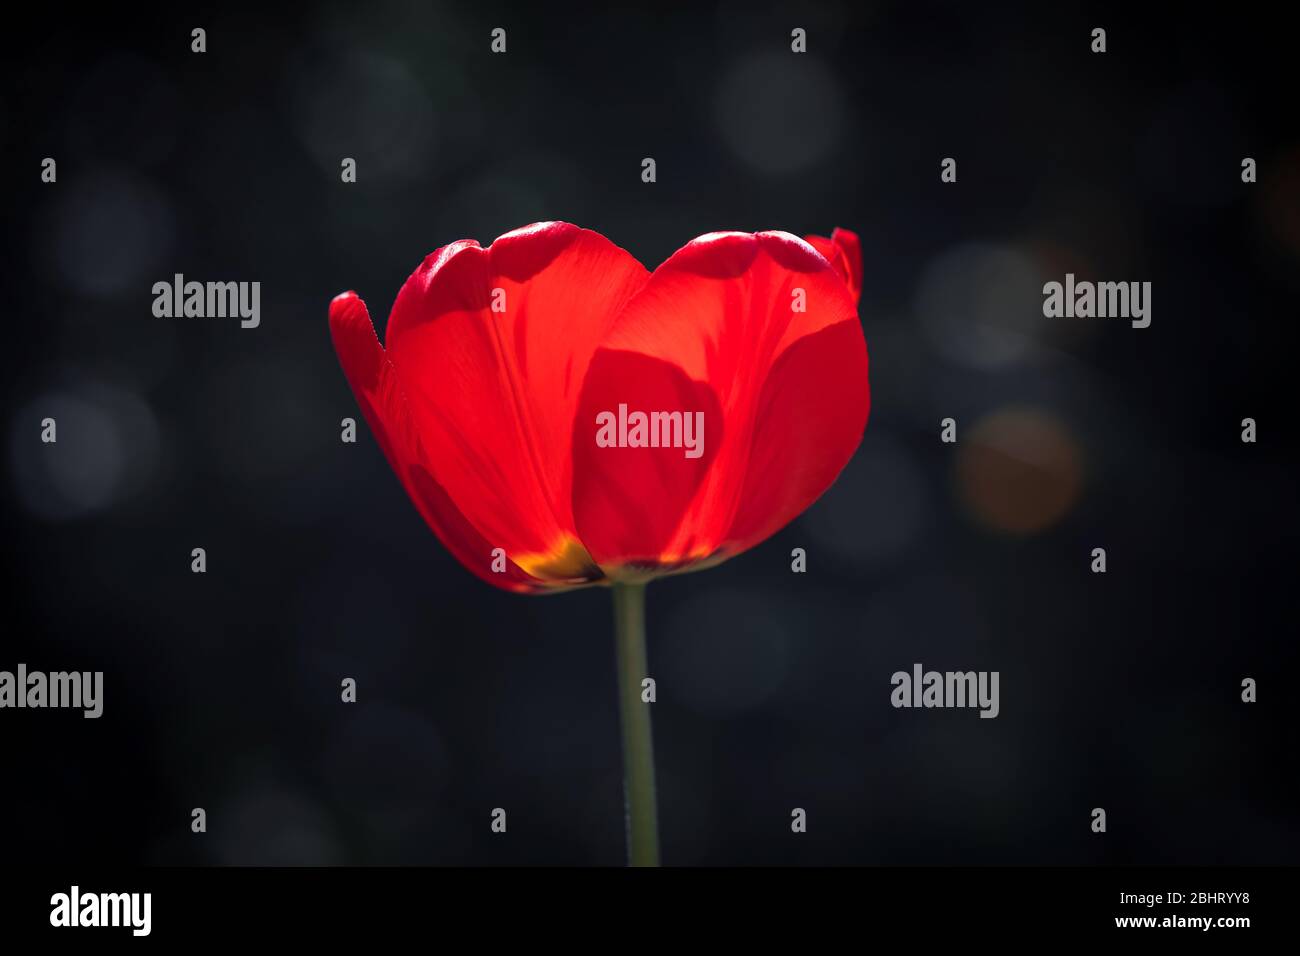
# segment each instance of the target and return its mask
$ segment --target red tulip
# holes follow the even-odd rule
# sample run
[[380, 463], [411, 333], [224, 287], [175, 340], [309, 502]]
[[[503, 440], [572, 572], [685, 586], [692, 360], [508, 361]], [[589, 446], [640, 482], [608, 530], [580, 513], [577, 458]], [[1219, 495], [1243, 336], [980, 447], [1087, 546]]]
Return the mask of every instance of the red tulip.
[[382, 348], [363, 302], [351, 291], [332, 300], [330, 329], [344, 372], [381, 447], [421, 514], [456, 557], [479, 577], [512, 591], [539, 592], [602, 583], [613, 585], [630, 863], [637, 866], [659, 862], [650, 712], [640, 695], [646, 665], [644, 582], [654, 576], [711, 566], [756, 545], [792, 520], [831, 484], [860, 443], [869, 410], [866, 348], [856, 311], [862, 273], [858, 237], [843, 230], [804, 241], [783, 232], [708, 234], [687, 244], [652, 273], [597, 233], [563, 223], [540, 223], [506, 234], [486, 248], [465, 239], [432, 253], [398, 293]]
[[[856, 310], [863, 268], [857, 236], [844, 230], [805, 241], [783, 232], [707, 234], [685, 245], [652, 273], [605, 237], [565, 222], [523, 226], [483, 248], [470, 239], [455, 242], [429, 255], [398, 293], [381, 347], [363, 301], [351, 291], [334, 298], [330, 310], [331, 335], [344, 372], [385, 455], [424, 519], [461, 563], [485, 580], [512, 591], [541, 592], [599, 583], [630, 582], [714, 565], [760, 543], [801, 513], [832, 483], [859, 445], [870, 409], [866, 348]], [[638, 433], [638, 411], [651, 420]]]

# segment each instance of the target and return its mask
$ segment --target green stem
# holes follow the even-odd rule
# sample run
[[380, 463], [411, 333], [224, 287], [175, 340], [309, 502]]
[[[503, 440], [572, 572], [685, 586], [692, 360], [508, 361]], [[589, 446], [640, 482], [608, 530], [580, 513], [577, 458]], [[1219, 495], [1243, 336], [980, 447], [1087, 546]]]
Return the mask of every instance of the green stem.
[[659, 853], [655, 779], [650, 704], [641, 700], [641, 681], [647, 677], [644, 598], [646, 584], [614, 584], [613, 589], [617, 661], [625, 779], [626, 824], [629, 866], [659, 866]]

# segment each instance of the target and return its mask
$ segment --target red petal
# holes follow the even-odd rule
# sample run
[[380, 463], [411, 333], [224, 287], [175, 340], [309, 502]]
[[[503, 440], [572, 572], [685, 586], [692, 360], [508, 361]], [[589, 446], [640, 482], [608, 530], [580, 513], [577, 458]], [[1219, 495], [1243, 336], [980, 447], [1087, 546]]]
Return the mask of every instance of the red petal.
[[353, 291], [338, 295], [330, 305], [330, 327], [335, 350], [364, 416], [382, 451], [421, 515], [456, 559], [484, 580], [509, 591], [541, 590], [546, 582], [530, 576], [507, 559], [505, 572], [491, 573], [492, 547], [467, 521], [432, 478], [395, 371], [377, 338], [365, 304]]
[[[869, 405], [865, 345], [848, 285], [810, 245], [787, 233], [719, 233], [695, 239], [663, 264], [622, 314], [588, 375], [574, 428], [573, 453], [579, 480], [575, 487], [574, 511], [581, 540], [607, 573], [644, 565], [673, 565], [722, 557], [746, 549], [788, 522], [820, 495], [844, 466], [860, 441]], [[621, 402], [630, 410], [704, 412], [704, 458], [691, 460], [678, 450], [597, 447], [594, 413], [616, 411]], [[805, 311], [795, 311], [801, 289]]]
[[[696, 560], [712, 551], [712, 544], [688, 541], [674, 548], [673, 537], [678, 521], [707, 475], [721, 446], [723, 419], [716, 395], [707, 382], [691, 380], [676, 364], [634, 351], [599, 349], [586, 378], [573, 428], [575, 472], [574, 505], [581, 539], [602, 567], [644, 565], [648, 570]], [[627, 404], [627, 416], [657, 412], [704, 413], [704, 440], [699, 457], [688, 457], [685, 448], [643, 447], [597, 447], [598, 416], [604, 413], [620, 416], [620, 404]], [[685, 422], [679, 419], [676, 437], [685, 438]], [[656, 440], [662, 429], [654, 428]]]
[[624, 305], [648, 281], [646, 270], [629, 254], [596, 233], [565, 223], [540, 223], [507, 233], [485, 250], [473, 241], [460, 241], [431, 254], [400, 291], [388, 326], [388, 356], [400, 376], [429, 467], [429, 475], [481, 537], [537, 577], [576, 584], [601, 575], [579, 541], [572, 512], [573, 459], [569, 442], [580, 388], [593, 352]]
[[836, 270], [848, 286], [856, 304], [859, 300], [861, 291], [863, 270], [859, 237], [855, 232], [840, 228], [835, 228], [830, 239], [819, 236], [807, 236], [807, 240]]
[[832, 484], [861, 442], [870, 406], [865, 342], [858, 322], [839, 322], [801, 339], [786, 350], [769, 373], [758, 401], [759, 428], [749, 454], [741, 502], [724, 548], [738, 553], [764, 540], [802, 512]]

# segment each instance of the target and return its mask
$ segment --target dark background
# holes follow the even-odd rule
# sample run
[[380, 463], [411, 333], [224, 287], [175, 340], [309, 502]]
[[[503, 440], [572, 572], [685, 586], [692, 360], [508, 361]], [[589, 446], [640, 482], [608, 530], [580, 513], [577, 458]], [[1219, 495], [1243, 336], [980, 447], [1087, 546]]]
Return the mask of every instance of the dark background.
[[[647, 594], [665, 863], [1294, 863], [1298, 859], [1294, 699], [1297, 509], [1293, 345], [1300, 233], [1300, 153], [1288, 32], [1261, 7], [1141, 15], [1070, 3], [1029, 10], [914, 5], [710, 5], [693, 10], [378, 3], [288, 10], [7, 11], [0, 131], [5, 187], [4, 612], [0, 669], [104, 670], [105, 715], [95, 722], [70, 711], [0, 711], [0, 862], [618, 864], [623, 860], [621, 772], [608, 592], [525, 598], [494, 591], [457, 565], [417, 516], [363, 424], [357, 445], [339, 442], [339, 419], [359, 415], [328, 341], [327, 302], [356, 288], [381, 327], [399, 285], [429, 251], [461, 237], [483, 241], [537, 219], [565, 219], [600, 231], [652, 267], [693, 236], [718, 229], [858, 230], [866, 259], [861, 313], [871, 358], [873, 411], [861, 449], [835, 486], [787, 530], [718, 569], [654, 583]], [[1152, 327], [1138, 331], [1121, 319], [1044, 319], [1040, 286], [1069, 270], [1082, 279], [1152, 281]], [[1000, 670], [1002, 714], [891, 708], [889, 676], [912, 667]], [[154, 319], [151, 286], [179, 272], [198, 280], [262, 282], [262, 327], [243, 331], [235, 319]], [[958, 420], [958, 445], [938, 442], [940, 418]], [[1109, 573], [1090, 574], [1090, 550], [1107, 548]], [[1107, 28], [1109, 53], [1089, 52], [1092, 27]], [[491, 808], [508, 809], [508, 834], [490, 833]], [[339, 702], [341, 678], [358, 680], [359, 703]], [[1259, 183], [1240, 182], [1241, 157], [1258, 160]], [[508, 53], [488, 52], [494, 26], [508, 29]], [[359, 182], [339, 182], [342, 157], [357, 158]], [[808, 549], [808, 573], [790, 573], [791, 548]], [[1244, 416], [1259, 420], [1258, 444], [1239, 441]], [[190, 573], [191, 548], [207, 548], [208, 573]], [[58, 418], [58, 444], [39, 442], [45, 416]], [[808, 54], [789, 52], [793, 27], [808, 30]], [[58, 160], [58, 184], [39, 181], [44, 156]], [[189, 52], [194, 26], [208, 30], [208, 53]], [[958, 159], [958, 183], [939, 182], [945, 156]], [[808, 833], [790, 833], [794, 806], [808, 810]], [[1259, 681], [1259, 703], [1240, 702], [1245, 676]], [[189, 832], [195, 806], [208, 810], [208, 833]], [[658, 161], [658, 183], [640, 182], [644, 156]], [[1088, 827], [1096, 806], [1109, 813], [1104, 836]]]

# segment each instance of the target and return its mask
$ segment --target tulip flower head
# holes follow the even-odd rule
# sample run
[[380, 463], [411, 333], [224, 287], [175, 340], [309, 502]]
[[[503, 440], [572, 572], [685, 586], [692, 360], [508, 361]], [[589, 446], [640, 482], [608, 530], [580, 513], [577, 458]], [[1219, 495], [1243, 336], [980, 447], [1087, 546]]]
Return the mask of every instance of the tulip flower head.
[[870, 409], [867, 351], [856, 309], [863, 275], [858, 238], [846, 230], [804, 240], [784, 232], [710, 233], [686, 244], [652, 272], [600, 234], [566, 223], [526, 225], [483, 247], [471, 239], [454, 242], [429, 255], [398, 292], [381, 347], [364, 302], [352, 291], [335, 297], [330, 308], [331, 335], [344, 372], [377, 441], [419, 512], [448, 549], [469, 571], [506, 590], [533, 593], [648, 579], [713, 566], [760, 543], [795, 518], [829, 487], [859, 445]]
[[856, 235], [843, 230], [806, 240], [781, 232], [707, 234], [688, 243], [652, 272], [601, 235], [566, 223], [548, 222], [522, 227], [483, 247], [471, 240], [457, 241], [429, 255], [398, 293], [381, 347], [364, 303], [351, 291], [334, 298], [330, 310], [331, 334], [345, 374], [380, 445], [415, 506], [445, 545], [471, 572], [507, 590], [536, 594], [604, 583], [613, 589], [629, 864], [658, 865], [658, 829], [650, 716], [640, 692], [647, 671], [644, 583], [658, 576], [713, 566], [758, 544], [788, 523], [830, 486], [859, 445], [868, 415], [867, 351], [856, 311], [863, 269]]

